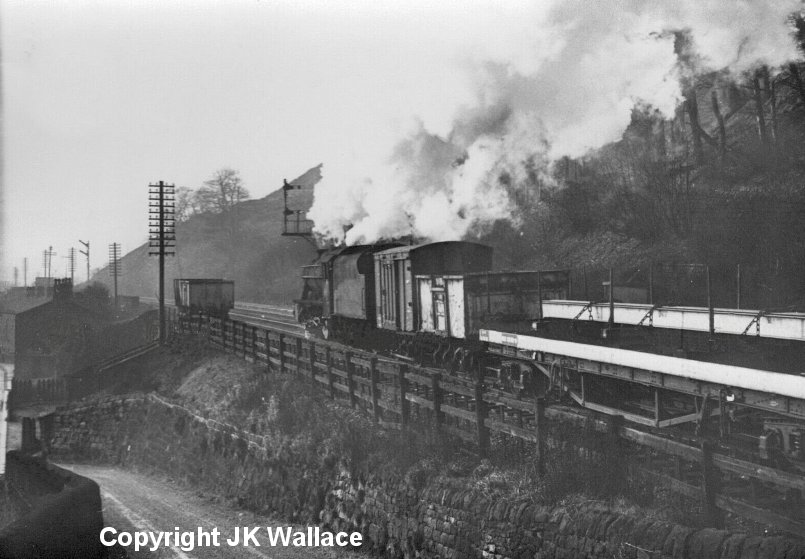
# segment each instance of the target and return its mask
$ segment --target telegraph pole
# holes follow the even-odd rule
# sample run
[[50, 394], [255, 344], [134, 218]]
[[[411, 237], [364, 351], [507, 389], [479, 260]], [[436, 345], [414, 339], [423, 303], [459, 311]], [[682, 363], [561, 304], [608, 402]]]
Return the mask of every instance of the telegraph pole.
[[109, 245], [109, 272], [113, 279], [114, 289], [114, 293], [115, 309], [118, 310], [118, 279], [121, 274], [120, 250], [121, 246], [119, 243], [113, 243]]
[[23, 260], [23, 278], [24, 286], [27, 287], [27, 275], [28, 263], [28, 259], [26, 256]]
[[74, 284], [75, 265], [76, 265], [75, 259], [76, 257], [76, 252], [74, 247], [70, 247], [68, 254], [68, 263], [71, 280], [71, 284], [75, 285]]
[[53, 250], [52, 246], [49, 246], [47, 253], [47, 273], [46, 275], [49, 280], [52, 276], [52, 257], [56, 254]]
[[44, 290], [44, 296], [47, 297], [48, 293], [48, 283], [50, 282], [51, 272], [51, 267], [52, 257], [55, 253], [50, 245], [49, 248], [43, 251], [43, 265], [44, 283], [45, 281]]
[[85, 246], [86, 250], [80, 250], [79, 252], [84, 255], [85, 255], [86, 259], [87, 277], [87, 284], [90, 280], [90, 242], [88, 241], [86, 242], [79, 240], [80, 243]]
[[159, 256], [159, 343], [164, 343], [166, 339], [165, 302], [164, 284], [165, 276], [165, 255], [175, 255], [175, 186], [166, 184], [163, 180], [155, 184], [149, 184], [149, 249], [149, 255]]

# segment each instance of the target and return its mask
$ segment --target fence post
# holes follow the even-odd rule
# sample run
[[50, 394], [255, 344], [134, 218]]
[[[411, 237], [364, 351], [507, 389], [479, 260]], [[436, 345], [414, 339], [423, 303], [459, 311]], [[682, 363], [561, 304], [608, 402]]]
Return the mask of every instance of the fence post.
[[314, 381], [316, 380], [316, 370], [315, 365], [316, 359], [315, 342], [310, 342], [308, 346], [309, 351], [309, 355], [310, 379]]
[[375, 357], [370, 358], [370, 366], [371, 396], [374, 422], [379, 423], [380, 419], [380, 410], [378, 404], [379, 395], [378, 390], [377, 367], [376, 369], [377, 360], [376, 356]]
[[702, 458], [702, 492], [703, 504], [708, 525], [719, 529], [723, 528], [723, 518], [721, 512], [716, 505], [716, 496], [719, 490], [719, 483], [718, 474], [712, 460], [713, 450], [713, 444], [709, 441], [705, 440], [701, 442]]
[[629, 461], [623, 461], [624, 456], [622, 440], [620, 436], [620, 431], [624, 419], [622, 415], [613, 415], [608, 417], [607, 422], [607, 439], [604, 446], [603, 453], [603, 462], [609, 462], [609, 468], [621, 475], [613, 475], [612, 482], [614, 484], [623, 483], [619, 487], [627, 488], [629, 482], [629, 478], [631, 473]]
[[613, 270], [610, 266], [609, 271], [609, 318], [608, 322], [609, 328], [613, 328], [615, 323], [614, 310], [614, 279]]
[[479, 450], [479, 454], [482, 459], [487, 457], [489, 448], [489, 437], [488, 430], [485, 424], [485, 420], [487, 416], [487, 406], [484, 400], [485, 387], [484, 382], [485, 365], [483, 359], [479, 365], [477, 378], [475, 384], [475, 401], [476, 415], [477, 439]]
[[301, 362], [302, 354], [302, 338], [296, 338], [295, 349], [295, 371], [298, 376], [302, 374]]
[[255, 362], [259, 361], [257, 354], [257, 327], [252, 325], [251, 328], [252, 335], [251, 336], [251, 355]]
[[354, 366], [352, 362], [352, 353], [348, 351], [344, 355], [345, 366], [347, 377], [347, 383], [350, 406], [354, 409], [357, 407], [357, 401], [355, 393], [355, 388], [353, 379], [354, 375]]
[[[280, 333], [278, 337], [279, 359], [279, 369], [280, 373], [283, 373], [285, 369], [285, 363], [284, 342], [285, 334]], [[269, 331], [265, 331], [266, 336], [265, 341], [267, 358], [269, 367], [270, 367], [270, 338]]]
[[431, 380], [432, 397], [434, 416], [434, 422], [436, 430], [440, 430], [443, 420], [441, 409], [441, 404], [442, 396], [439, 383], [440, 381], [440, 374], [436, 374], [432, 375]]
[[[583, 268], [584, 295], [584, 300], [590, 302], [588, 283], [588, 278], [586, 264]], [[572, 299], [572, 292], [567, 295]], [[569, 276], [570, 278], [570, 273]]]
[[714, 334], [714, 307], [712, 298], [711, 287], [710, 267], [707, 265], [705, 271], [706, 269], [706, 294], [708, 310], [709, 320], [709, 332], [712, 337]]
[[546, 427], [544, 411], [545, 407], [545, 401], [544, 397], [537, 397], [535, 401], [535, 422], [536, 438], [537, 472], [540, 477], [544, 475], [545, 471], [545, 443]]
[[325, 359], [327, 378], [328, 383], [329, 395], [331, 399], [335, 399], [334, 375], [332, 371], [332, 362], [331, 351], [329, 346], [325, 346]]
[[408, 389], [408, 382], [405, 376], [408, 370], [408, 366], [405, 364], [400, 364], [398, 367], [398, 376], [400, 396], [400, 408], [401, 422], [403, 429], [409, 424], [409, 403], [406, 396]]
[[220, 324], [220, 329], [222, 341], [222, 348], [225, 352], [227, 347], [226, 338], [226, 324], [227, 320], [223, 318], [222, 317]]
[[537, 281], [538, 303], [538, 312], [537, 316], [540, 321], [544, 318], [543, 305], [543, 297], [541, 276], [542, 274], [541, 272], [537, 272]]
[[623, 423], [623, 415], [612, 415], [607, 419], [608, 435], [610, 438], [609, 444], [615, 447], [619, 447], [621, 443], [620, 434], [620, 429]]

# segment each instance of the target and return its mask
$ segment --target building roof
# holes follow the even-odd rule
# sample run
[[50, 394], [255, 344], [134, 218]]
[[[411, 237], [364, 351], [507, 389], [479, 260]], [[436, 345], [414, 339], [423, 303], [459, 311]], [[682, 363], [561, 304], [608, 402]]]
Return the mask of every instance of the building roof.
[[0, 313], [17, 314], [47, 303], [53, 299], [50, 297], [29, 297], [25, 295], [17, 295], [7, 294], [6, 296], [0, 299]]

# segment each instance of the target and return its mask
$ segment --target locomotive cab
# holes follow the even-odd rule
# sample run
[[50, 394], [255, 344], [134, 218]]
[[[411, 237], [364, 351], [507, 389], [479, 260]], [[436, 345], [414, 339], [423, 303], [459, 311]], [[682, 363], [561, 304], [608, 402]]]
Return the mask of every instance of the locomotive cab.
[[295, 301], [295, 313], [298, 321], [308, 323], [310, 332], [322, 337], [350, 338], [370, 326], [375, 313], [375, 282], [373, 256], [376, 252], [399, 246], [396, 244], [383, 244], [379, 245], [359, 245], [341, 248], [324, 253], [316, 264], [303, 267], [303, 290], [302, 297]]

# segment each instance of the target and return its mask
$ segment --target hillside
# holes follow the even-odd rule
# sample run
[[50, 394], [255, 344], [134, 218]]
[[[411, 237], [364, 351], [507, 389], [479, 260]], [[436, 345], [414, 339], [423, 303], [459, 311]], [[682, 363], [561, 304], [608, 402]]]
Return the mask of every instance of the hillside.
[[[204, 213], [193, 215], [186, 221], [176, 224], [177, 243], [176, 256], [166, 258], [166, 286], [168, 298], [172, 298], [173, 278], [220, 278], [234, 280], [237, 300], [265, 303], [287, 304], [299, 296], [299, 267], [310, 262], [317, 255], [314, 246], [304, 238], [282, 236], [283, 204], [283, 191], [280, 189], [260, 199], [242, 202], [234, 208], [237, 230], [229, 232], [221, 214]], [[122, 257], [122, 276], [119, 281], [120, 294], [156, 297], [158, 289], [158, 257], [148, 256], [149, 246], [145, 243]], [[321, 179], [320, 165], [291, 182], [296, 185], [303, 181], [311, 186]], [[104, 267], [92, 278], [111, 287], [108, 269]]]
[[716, 305], [734, 305], [737, 278], [740, 273], [742, 303], [750, 308], [805, 308], [805, 269], [801, 256], [805, 248], [805, 189], [801, 180], [805, 170], [805, 89], [801, 80], [805, 64], [796, 63], [775, 73], [762, 69], [735, 82], [717, 74], [700, 77], [685, 92], [685, 98], [672, 118], [664, 119], [644, 106], [634, 108], [631, 122], [622, 139], [578, 159], [557, 161], [549, 176], [515, 184], [502, 175], [501, 182], [510, 187], [520, 220], [514, 227], [502, 221], [480, 239], [496, 247], [496, 262], [502, 267], [570, 267], [589, 275], [591, 285], [602, 285], [609, 267], [615, 268], [616, 281], [646, 285], [648, 266], [654, 266], [655, 282], [660, 265], [680, 283], [696, 284], [696, 303], [681, 297], [682, 304], [699, 304], [704, 292], [703, 272], [684, 278], [683, 267], [708, 265], [713, 276]]

